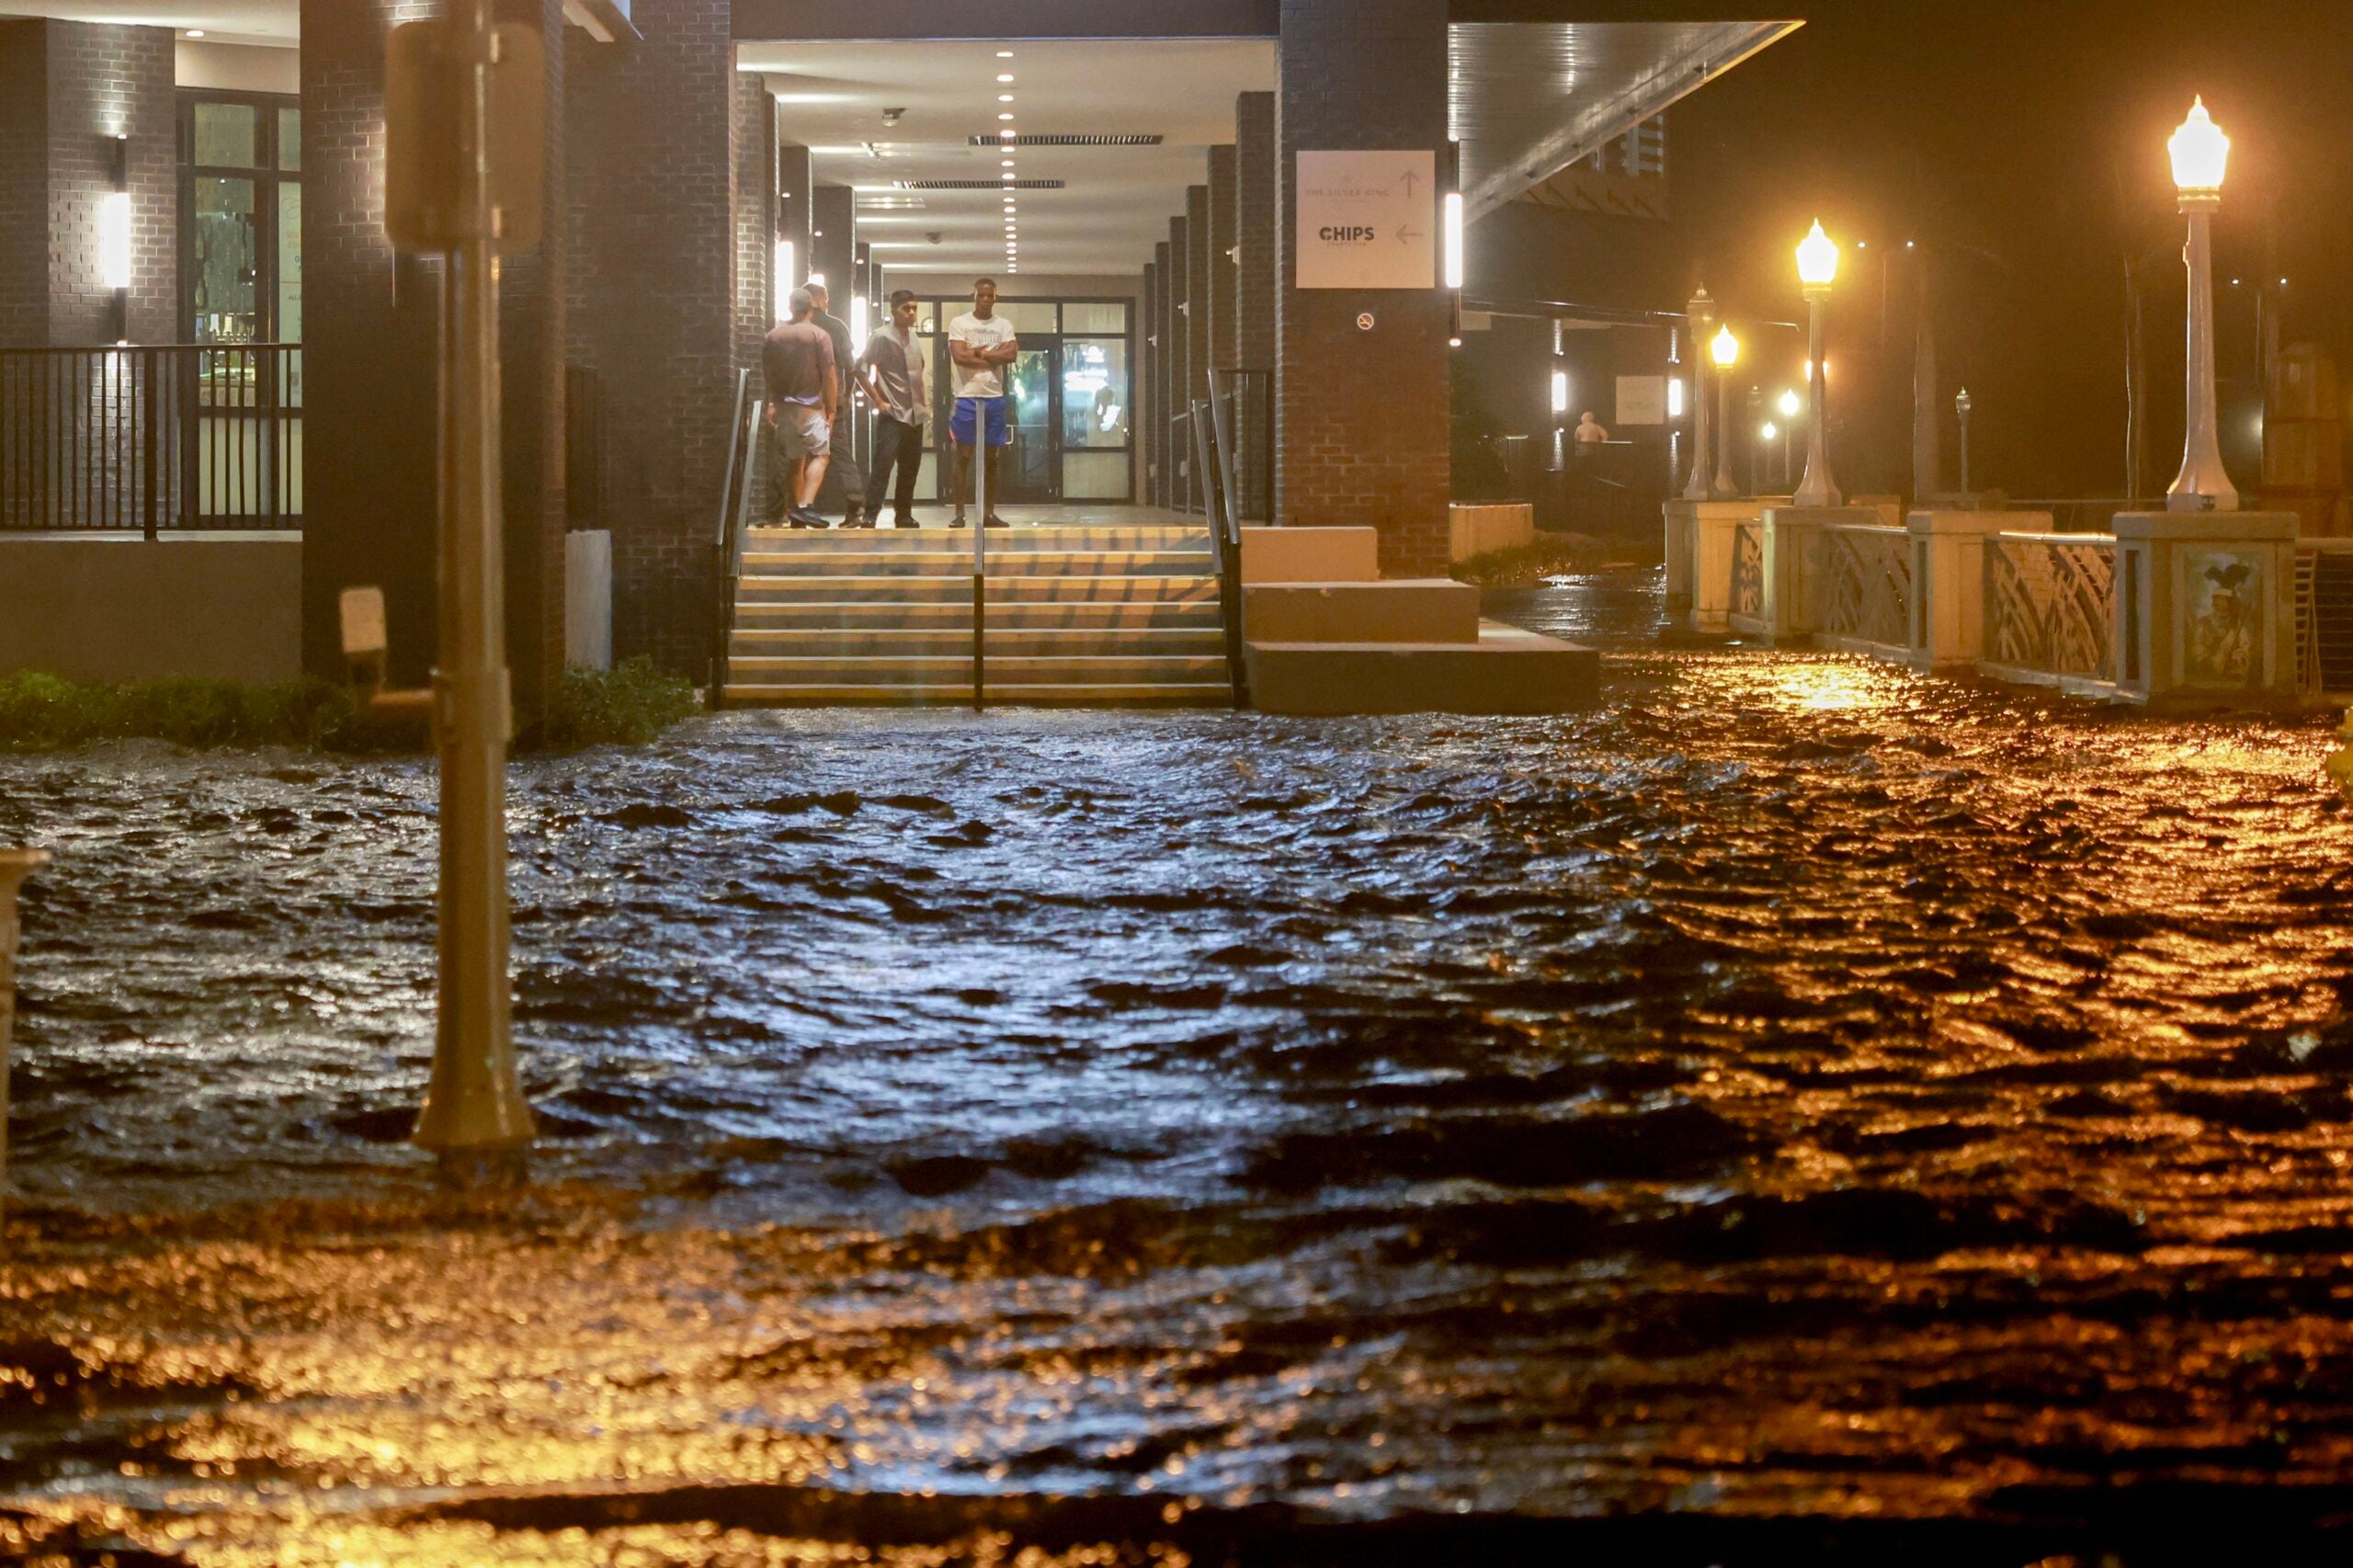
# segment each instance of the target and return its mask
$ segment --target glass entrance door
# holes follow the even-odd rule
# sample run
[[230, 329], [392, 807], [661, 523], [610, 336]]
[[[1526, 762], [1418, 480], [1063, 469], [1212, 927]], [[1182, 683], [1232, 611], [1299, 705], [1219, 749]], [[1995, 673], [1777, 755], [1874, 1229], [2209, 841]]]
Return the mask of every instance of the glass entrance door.
[[1000, 472], [1006, 503], [1046, 506], [1061, 499], [1060, 471], [1056, 440], [1061, 343], [1057, 337], [1025, 332], [1021, 337], [1021, 353], [1008, 372], [1007, 386], [1011, 444]]

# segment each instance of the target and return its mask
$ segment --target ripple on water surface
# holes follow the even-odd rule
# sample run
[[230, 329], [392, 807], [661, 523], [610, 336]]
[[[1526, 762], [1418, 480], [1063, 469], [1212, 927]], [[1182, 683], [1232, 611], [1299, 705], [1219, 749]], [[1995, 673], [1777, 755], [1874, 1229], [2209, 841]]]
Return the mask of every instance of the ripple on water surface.
[[[360, 1265], [300, 1228], [269, 1244], [188, 1233], [163, 1253], [74, 1240], [73, 1213], [341, 1194], [395, 1206], [415, 1188], [405, 1132], [430, 1050], [433, 779], [415, 764], [190, 755], [137, 744], [0, 762], [0, 834], [60, 852], [30, 892], [15, 1131], [17, 1189], [58, 1228], [58, 1256], [20, 1260], [11, 1337], [107, 1340], [70, 1370], [205, 1412], [165, 1447], [273, 1473], [566, 1496], [611, 1483], [1296, 1502], [1364, 1518], [1432, 1510], [1564, 1517], [1624, 1506], [1733, 1513], [2064, 1514], [2089, 1480], [2340, 1484], [2353, 1480], [2352, 1268], [2347, 817], [2319, 775], [2325, 729], [2244, 719], [2150, 722], [1834, 657], [1654, 642], [1655, 575], [1620, 573], [1513, 597], [1509, 614], [1611, 648], [1605, 705], [1570, 719], [1291, 721], [1234, 714], [759, 714], [698, 722], [655, 749], [527, 762], [514, 776], [518, 1026], [549, 1176], [656, 1200], [627, 1223], [594, 1206], [512, 1228], [402, 1229]], [[77, 1495], [72, 1456], [26, 1442], [9, 1484]], [[433, 1425], [494, 1403], [508, 1437], [471, 1449]], [[154, 1308], [163, 1280], [201, 1281], [204, 1312]]]

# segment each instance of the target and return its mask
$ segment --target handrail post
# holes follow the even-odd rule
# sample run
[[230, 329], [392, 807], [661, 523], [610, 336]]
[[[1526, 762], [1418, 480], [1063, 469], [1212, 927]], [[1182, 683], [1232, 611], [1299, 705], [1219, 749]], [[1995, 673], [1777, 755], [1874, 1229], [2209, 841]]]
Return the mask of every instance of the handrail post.
[[976, 397], [972, 401], [974, 415], [973, 465], [975, 488], [975, 519], [973, 524], [972, 582], [973, 631], [972, 653], [972, 704], [975, 713], [985, 709], [985, 632], [986, 612], [985, 587], [986, 554], [985, 544], [991, 501], [988, 483], [989, 451], [986, 409], [987, 399]]
[[160, 359], [156, 348], [142, 349], [145, 385], [142, 440], [145, 489], [143, 506], [143, 535], [151, 544], [159, 540], [162, 486], [159, 460], [160, 449], [158, 426], [161, 415], [158, 401], [160, 387]]

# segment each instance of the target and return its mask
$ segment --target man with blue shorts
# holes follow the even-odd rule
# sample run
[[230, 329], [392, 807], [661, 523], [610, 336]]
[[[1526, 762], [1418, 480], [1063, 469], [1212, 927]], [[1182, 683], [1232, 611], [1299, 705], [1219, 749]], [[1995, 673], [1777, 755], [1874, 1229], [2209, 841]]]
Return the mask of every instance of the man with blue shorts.
[[974, 310], [951, 322], [949, 335], [955, 398], [949, 432], [956, 448], [955, 512], [950, 528], [967, 527], [965, 509], [971, 481], [974, 445], [985, 445], [987, 512], [983, 526], [998, 528], [1008, 526], [995, 511], [999, 499], [1000, 451], [1011, 442], [1006, 392], [1006, 370], [1019, 358], [1018, 341], [1011, 323], [996, 313], [997, 287], [994, 279], [981, 278], [974, 284]]

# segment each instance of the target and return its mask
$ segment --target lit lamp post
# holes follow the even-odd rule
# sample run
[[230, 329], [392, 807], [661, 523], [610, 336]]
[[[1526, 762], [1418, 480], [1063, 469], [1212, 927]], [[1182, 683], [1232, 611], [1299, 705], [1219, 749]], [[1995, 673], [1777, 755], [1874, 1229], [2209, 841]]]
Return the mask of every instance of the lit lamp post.
[[2168, 143], [2181, 212], [2188, 218], [2188, 241], [2185, 255], [2188, 278], [2187, 428], [2185, 460], [2179, 475], [2168, 491], [2167, 508], [2174, 511], [2236, 511], [2240, 498], [2223, 466], [2219, 445], [2211, 267], [2211, 219], [2220, 207], [2230, 147], [2229, 138], [2211, 121], [2200, 97]]
[[1965, 504], [1972, 493], [1970, 479], [1970, 420], [1973, 403], [1970, 392], [1964, 388], [1959, 392], [1955, 401], [1960, 434], [1960, 489]]
[[[1681, 498], [1691, 501], [1703, 501], [1709, 498], [1709, 448], [1711, 430], [1711, 407], [1705, 385], [1705, 358], [1696, 352], [1692, 356], [1694, 369], [1693, 403], [1694, 414], [1693, 456], [1689, 481]], [[1702, 287], [1687, 306], [1687, 316], [1695, 350], [1714, 321], [1714, 302]]]
[[1824, 309], [1838, 270], [1839, 251], [1817, 221], [1796, 252], [1799, 273], [1810, 311], [1811, 399], [1808, 460], [1805, 474], [1793, 498], [1798, 508], [1838, 506], [1842, 498], [1832, 478], [1826, 449], [1825, 408], [1827, 370], [1824, 348]]
[[1740, 494], [1732, 469], [1732, 370], [1737, 363], [1741, 346], [1727, 324], [1720, 330], [1711, 344], [1711, 358], [1717, 369], [1721, 433], [1718, 440], [1719, 464], [1710, 493], [1713, 499], [1733, 499]]

